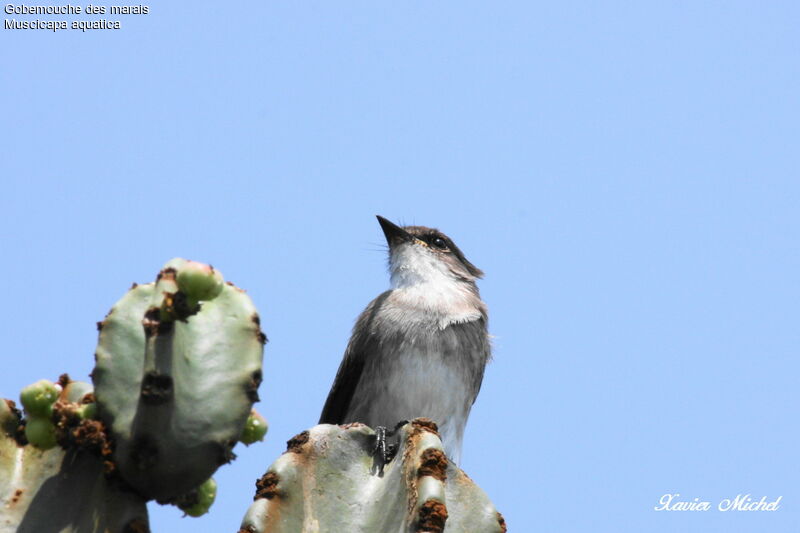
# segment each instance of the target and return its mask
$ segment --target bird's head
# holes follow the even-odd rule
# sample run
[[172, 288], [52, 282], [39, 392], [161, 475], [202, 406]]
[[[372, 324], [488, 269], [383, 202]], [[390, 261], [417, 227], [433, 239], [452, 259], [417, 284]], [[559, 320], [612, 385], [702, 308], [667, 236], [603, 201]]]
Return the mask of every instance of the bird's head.
[[404, 287], [426, 283], [453, 283], [475, 285], [475, 281], [483, 276], [483, 272], [472, 264], [450, 238], [439, 230], [422, 226], [407, 226], [401, 227], [382, 217], [377, 216], [389, 246], [389, 263], [392, 282], [395, 287]]

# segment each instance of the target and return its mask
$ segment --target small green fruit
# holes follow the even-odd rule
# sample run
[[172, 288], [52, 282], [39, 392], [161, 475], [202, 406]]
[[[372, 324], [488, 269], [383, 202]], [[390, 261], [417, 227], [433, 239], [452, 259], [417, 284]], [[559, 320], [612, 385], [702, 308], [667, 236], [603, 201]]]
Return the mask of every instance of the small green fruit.
[[209, 509], [215, 500], [217, 488], [217, 484], [213, 478], [209, 478], [196, 489], [196, 493], [197, 499], [195, 504], [188, 507], [180, 507], [188, 516], [198, 517], [208, 512]]
[[37, 416], [33, 416], [27, 419], [25, 430], [25, 434], [28, 441], [34, 446], [43, 450], [47, 450], [56, 446], [55, 426], [49, 419]]
[[252, 410], [246, 421], [246, 422], [239, 440], [246, 445], [261, 441], [263, 440], [268, 430], [268, 424], [264, 417], [254, 410]]
[[52, 408], [53, 404], [58, 397], [59, 392], [54, 383], [47, 380], [41, 380], [24, 388], [20, 394], [20, 400], [26, 412], [31, 416], [49, 417], [52, 412]]
[[84, 420], [95, 419], [97, 414], [97, 410], [96, 403], [83, 404], [76, 412], [80, 419]]
[[218, 296], [221, 292], [224, 286], [224, 280], [221, 274], [209, 265], [192, 261], [187, 261], [179, 270], [177, 276], [177, 283], [180, 291], [184, 293], [190, 301], [194, 300], [198, 301], [211, 300]]

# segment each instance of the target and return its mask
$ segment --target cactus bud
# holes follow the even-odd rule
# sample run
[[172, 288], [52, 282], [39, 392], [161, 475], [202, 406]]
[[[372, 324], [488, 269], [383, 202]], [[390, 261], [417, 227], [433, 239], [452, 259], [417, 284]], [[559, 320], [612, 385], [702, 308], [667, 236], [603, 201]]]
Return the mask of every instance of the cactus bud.
[[97, 410], [96, 403], [83, 404], [77, 411], [77, 414], [81, 420], [85, 420], [96, 419], [97, 415]]
[[213, 478], [209, 478], [195, 490], [189, 499], [193, 501], [191, 505], [185, 505], [179, 504], [179, 507], [188, 515], [194, 517], [198, 517], [208, 512], [216, 497], [217, 485]]
[[247, 419], [239, 440], [246, 445], [249, 445], [263, 440], [268, 430], [268, 424], [264, 417], [255, 410], [253, 409]]
[[41, 380], [24, 388], [20, 394], [20, 400], [26, 412], [32, 416], [48, 417], [51, 416], [53, 404], [58, 397], [59, 392], [55, 384], [47, 380]]
[[180, 291], [184, 293], [190, 301], [194, 300], [196, 301], [211, 300], [217, 297], [223, 289], [224, 281], [220, 273], [209, 265], [193, 261], [188, 261], [178, 269], [177, 282]]
[[55, 426], [49, 419], [37, 416], [33, 416], [27, 419], [25, 430], [25, 436], [31, 444], [43, 450], [47, 450], [56, 446], [56, 441]]

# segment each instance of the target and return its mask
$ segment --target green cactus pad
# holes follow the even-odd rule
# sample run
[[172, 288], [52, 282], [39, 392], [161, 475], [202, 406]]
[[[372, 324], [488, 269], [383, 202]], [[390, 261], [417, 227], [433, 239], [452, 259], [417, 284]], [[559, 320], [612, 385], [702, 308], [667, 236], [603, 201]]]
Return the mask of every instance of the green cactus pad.
[[166, 263], [155, 283], [133, 286], [99, 325], [100, 331], [93, 377], [99, 417], [109, 425], [116, 446], [114, 459], [124, 480], [145, 497], [163, 501], [175, 498], [204, 482], [219, 466], [232, 458], [232, 449], [240, 435], [257, 394], [260, 382], [264, 335], [260, 331], [258, 314], [249, 297], [241, 290], [227, 283], [213, 300], [192, 305], [178, 289], [177, 279], [186, 260], [176, 259]]
[[[54, 428], [53, 421], [35, 416], [27, 418], [26, 430], [43, 423], [60, 434], [59, 443], [67, 442], [69, 449], [56, 446], [54, 439], [49, 450], [43, 450], [30, 444], [22, 445], [13, 433], [0, 432], [0, 530], [19, 533], [38, 533], [52, 531], [63, 533], [116, 533], [147, 532], [149, 528], [146, 501], [116, 481], [108, 481], [104, 471], [107, 465], [101, 450], [93, 437], [102, 438], [102, 424], [95, 422], [71, 420], [70, 413], [81, 406], [73, 401], [91, 392], [91, 386], [86, 383], [69, 381], [65, 375], [59, 382], [64, 386], [54, 406], [54, 418], [60, 421]], [[9, 409], [1, 411], [13, 418], [18, 417], [8, 401], [0, 399], [0, 403]], [[96, 435], [91, 434], [92, 429], [99, 429]]]
[[417, 419], [400, 429], [400, 446], [396, 456], [384, 469], [384, 476], [379, 476], [372, 452], [375, 438], [373, 430], [361, 424], [350, 424], [345, 426], [319, 425], [289, 441], [287, 450], [258, 482], [255, 500], [242, 522], [240, 531], [255, 533], [286, 533], [300, 531], [316, 531], [320, 533], [394, 531], [405, 531], [441, 533], [446, 526], [446, 533], [503, 533], [506, 529], [504, 521], [486, 495], [453, 463], [446, 458], [434, 424], [427, 419]]
[[59, 447], [43, 451], [29, 445], [21, 447], [11, 438], [0, 434], [0, 505], [4, 511], [0, 515], [0, 531], [14, 531], [18, 533], [40, 533], [44, 531], [57, 531], [61, 533], [120, 533], [134, 531], [148, 532], [148, 517], [145, 501], [129, 490], [121, 490], [106, 480], [101, 459], [84, 452], [66, 451]]

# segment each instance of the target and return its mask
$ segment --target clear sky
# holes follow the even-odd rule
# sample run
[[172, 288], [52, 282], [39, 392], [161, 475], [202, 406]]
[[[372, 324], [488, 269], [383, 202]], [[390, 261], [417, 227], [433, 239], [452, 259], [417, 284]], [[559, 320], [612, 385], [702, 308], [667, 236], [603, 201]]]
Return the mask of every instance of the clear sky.
[[[358, 312], [388, 285], [382, 235], [374, 215], [441, 228], [487, 276], [479, 285], [489, 307], [495, 352], [467, 429], [462, 466], [504, 513], [512, 532], [796, 532], [800, 520], [798, 362], [800, 151], [800, 9], [796, 2], [571, 3], [491, 2], [203, 2], [160, 2], [142, 16], [38, 17], [122, 20], [121, 30], [0, 30], [2, 192], [0, 196], [0, 276], [5, 282], [0, 331], [4, 340], [0, 395], [13, 398], [28, 383], [65, 372], [85, 379], [92, 368], [97, 322], [134, 281], [147, 282], [174, 255], [210, 262], [253, 297], [268, 337], [260, 409], [272, 425], [266, 443], [237, 451], [240, 459], [218, 471], [219, 497], [210, 515], [192, 520], [171, 507], [150, 507], [153, 531], [235, 531], [254, 493], [254, 481], [285, 448], [285, 440], [316, 422]], [[669, 493], [716, 502], [742, 494], [783, 500], [778, 512], [655, 512], [660, 497]]]

